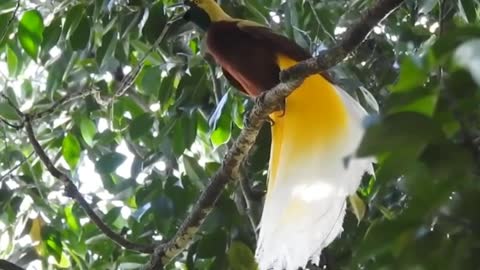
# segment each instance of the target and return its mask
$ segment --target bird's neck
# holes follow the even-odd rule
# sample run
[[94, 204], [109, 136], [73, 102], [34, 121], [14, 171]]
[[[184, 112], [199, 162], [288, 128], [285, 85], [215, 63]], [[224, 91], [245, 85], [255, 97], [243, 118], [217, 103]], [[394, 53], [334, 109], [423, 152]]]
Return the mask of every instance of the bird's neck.
[[205, 9], [205, 10], [208, 14], [212, 22], [225, 21], [230, 21], [234, 20], [231, 16], [226, 13], [217, 3], [212, 1], [211, 3], [210, 1], [208, 5]]

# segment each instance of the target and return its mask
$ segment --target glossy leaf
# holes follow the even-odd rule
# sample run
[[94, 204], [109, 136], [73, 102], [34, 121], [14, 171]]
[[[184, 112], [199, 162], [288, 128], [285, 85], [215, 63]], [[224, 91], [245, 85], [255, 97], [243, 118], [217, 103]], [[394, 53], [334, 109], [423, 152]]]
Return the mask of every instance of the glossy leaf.
[[86, 16], [82, 16], [77, 26], [73, 32], [71, 33], [69, 41], [71, 46], [73, 50], [81, 50], [86, 48], [90, 38], [90, 23], [87, 17]]
[[93, 144], [93, 139], [95, 135], [96, 131], [96, 127], [94, 122], [88, 118], [84, 117], [82, 117], [80, 121], [80, 128], [81, 134], [86, 143], [90, 146], [94, 145]]
[[9, 75], [12, 77], [15, 77], [17, 73], [19, 66], [19, 58], [14, 50], [10, 48], [11, 47], [7, 45], [6, 47], [7, 53], [7, 62]]
[[108, 174], [113, 172], [125, 161], [126, 157], [123, 155], [115, 152], [111, 152], [100, 157], [98, 161], [97, 161], [95, 165], [96, 169], [97, 172], [103, 174]]
[[228, 252], [228, 258], [229, 264], [232, 270], [248, 270], [257, 269], [257, 265], [254, 258], [253, 253], [244, 243], [237, 241], [232, 243]]
[[129, 126], [129, 133], [132, 140], [138, 139], [146, 134], [150, 133], [150, 131], [153, 125], [154, 121], [154, 120], [151, 115], [146, 113], [139, 116], [133, 119]]
[[80, 232], [81, 226], [77, 216], [74, 214], [73, 209], [73, 205], [68, 205], [64, 210], [66, 221], [70, 229], [74, 231], [76, 233]]
[[75, 136], [71, 133], [70, 133], [63, 139], [62, 150], [62, 154], [65, 160], [73, 171], [76, 167], [80, 158], [81, 151], [81, 147], [80, 144]]
[[43, 38], [43, 34], [44, 28], [43, 19], [39, 11], [35, 10], [29, 10], [23, 14], [18, 27], [18, 38], [21, 45], [28, 55], [34, 59], [36, 59], [38, 54], [41, 43]]
[[13, 107], [5, 101], [0, 101], [0, 115], [3, 119], [10, 120], [20, 120], [20, 116], [18, 115]]
[[426, 81], [427, 77], [425, 70], [421, 66], [421, 64], [418, 59], [416, 59], [409, 57], [403, 59], [400, 72], [400, 76], [397, 83], [392, 87], [392, 92], [399, 92], [411, 90], [415, 87], [419, 86]]

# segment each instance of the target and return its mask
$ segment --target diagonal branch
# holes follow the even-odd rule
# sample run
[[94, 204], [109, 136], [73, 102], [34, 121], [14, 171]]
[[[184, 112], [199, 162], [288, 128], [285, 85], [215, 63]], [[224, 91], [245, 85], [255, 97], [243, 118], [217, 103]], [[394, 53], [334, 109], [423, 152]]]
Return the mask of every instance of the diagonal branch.
[[0, 270], [24, 270], [24, 268], [23, 268], [18, 265], [13, 263], [6, 260], [0, 259]]
[[65, 186], [65, 194], [75, 200], [82, 207], [89, 217], [104, 234], [116, 243], [124, 248], [144, 253], [152, 253], [154, 247], [131, 242], [109, 228], [95, 212], [88, 203], [73, 182], [67, 175], [56, 168], [39, 143], [35, 136], [32, 126], [32, 120], [30, 115], [24, 115], [25, 121], [25, 126], [28, 138], [34, 149], [34, 150], [51, 175], [60, 180]]
[[360, 45], [373, 28], [376, 25], [392, 12], [396, 8], [405, 0], [377, 0], [374, 6], [367, 10], [356, 24], [352, 25], [346, 33], [340, 43], [328, 50], [322, 51], [319, 56], [306, 60], [280, 73], [280, 77], [283, 82], [299, 78], [304, 78], [310, 75], [324, 71], [339, 63], [351, 52], [359, 45]]
[[282, 82], [256, 99], [256, 103], [249, 114], [247, 123], [235, 142], [226, 155], [221, 167], [212, 178], [210, 183], [203, 192], [193, 209], [184, 221], [173, 238], [168, 242], [157, 247], [145, 269], [160, 269], [189, 245], [200, 226], [211, 211], [224, 188], [229, 183], [240, 179], [240, 165], [245, 159], [255, 141], [261, 127], [265, 122], [269, 114], [279, 109], [278, 104], [297, 88], [307, 76], [326, 70], [340, 62], [364, 40], [373, 27], [404, 1], [402, 0], [378, 0], [374, 6], [368, 10], [358, 23], [352, 26], [342, 41], [335, 47], [326, 51], [319, 56], [302, 62], [281, 73]]
[[11, 25], [13, 22], [20, 7], [20, 0], [17, 0], [17, 2], [14, 10], [9, 20], [3, 30], [1, 35], [0, 36], [0, 42], [2, 42], [6, 35], [8, 31], [8, 29]]
[[34, 151], [32, 152], [17, 164], [11, 168], [0, 177], [0, 183], [4, 181], [4, 179], [7, 179], [11, 174], [25, 163], [28, 159], [32, 157], [35, 152]]

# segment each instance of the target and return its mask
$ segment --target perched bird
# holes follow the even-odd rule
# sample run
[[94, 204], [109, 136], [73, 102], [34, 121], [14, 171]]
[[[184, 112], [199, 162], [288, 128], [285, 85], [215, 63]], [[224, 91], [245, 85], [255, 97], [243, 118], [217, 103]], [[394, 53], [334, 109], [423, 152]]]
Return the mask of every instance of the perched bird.
[[[257, 245], [256, 256], [260, 269], [291, 270], [303, 267], [311, 260], [317, 262], [323, 248], [330, 244], [343, 230], [342, 225], [346, 210], [346, 197], [355, 193], [365, 172], [372, 170], [371, 159], [351, 159], [346, 163], [346, 158], [354, 153], [360, 142], [364, 132], [361, 121], [366, 115], [365, 110], [350, 96], [323, 76], [319, 74], [309, 76], [285, 101], [283, 112], [274, 112], [270, 116], [274, 123], [271, 128], [272, 138], [267, 192], [260, 224], [260, 232]], [[272, 88], [279, 83], [279, 73], [300, 61], [310, 58], [311, 54], [289, 39], [256, 22], [233, 18], [227, 14], [214, 0], [189, 0], [185, 3], [190, 7], [184, 17], [206, 30], [206, 43], [208, 52], [223, 69], [223, 73], [232, 85], [250, 96], [254, 97]]]

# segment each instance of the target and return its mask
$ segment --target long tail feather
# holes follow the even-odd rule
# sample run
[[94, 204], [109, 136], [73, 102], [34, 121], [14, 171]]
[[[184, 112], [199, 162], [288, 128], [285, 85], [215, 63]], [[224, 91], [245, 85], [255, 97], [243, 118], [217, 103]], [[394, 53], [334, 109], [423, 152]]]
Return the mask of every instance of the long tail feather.
[[[272, 149], [270, 163], [269, 184], [260, 226], [260, 234], [256, 254], [260, 269], [293, 270], [303, 267], [310, 260], [318, 260], [323, 248], [330, 244], [343, 230], [342, 225], [345, 213], [347, 196], [355, 192], [364, 173], [371, 170], [371, 159], [351, 160], [345, 163], [345, 158], [354, 153], [364, 132], [360, 121], [367, 114], [360, 105], [341, 89], [335, 87], [319, 75], [313, 75], [306, 79], [302, 85], [286, 99], [285, 115], [275, 113], [271, 115], [275, 123], [272, 127]], [[285, 68], [295, 63], [291, 60], [286, 58], [279, 58], [280, 65]]]

